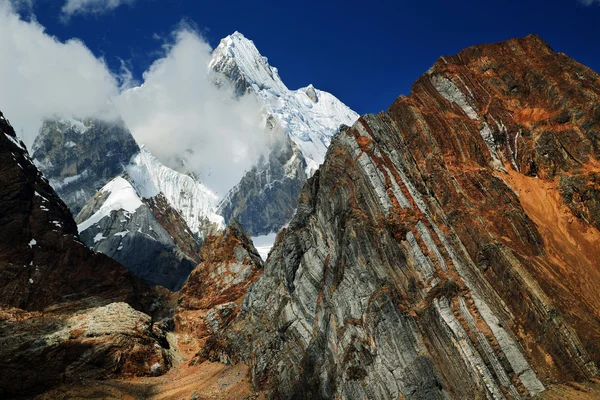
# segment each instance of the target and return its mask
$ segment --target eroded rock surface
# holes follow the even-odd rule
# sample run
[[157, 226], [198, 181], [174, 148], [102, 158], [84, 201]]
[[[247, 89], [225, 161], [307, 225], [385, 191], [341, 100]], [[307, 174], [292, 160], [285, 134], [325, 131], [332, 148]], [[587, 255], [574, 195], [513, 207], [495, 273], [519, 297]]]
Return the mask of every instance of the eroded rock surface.
[[420, 399], [476, 398], [515, 399], [537, 395], [554, 383], [595, 377], [600, 359], [600, 237], [594, 222], [597, 199], [593, 197], [598, 161], [600, 77], [588, 68], [551, 49], [542, 39], [534, 35], [501, 43], [471, 47], [452, 57], [443, 57], [414, 84], [411, 96], [399, 98], [386, 112], [366, 116], [334, 137], [323, 166], [304, 187], [295, 218], [278, 238], [261, 278], [251, 287], [236, 327], [248, 340], [235, 342], [251, 369], [254, 388], [267, 390], [271, 398]]
[[158, 304], [159, 298], [150, 288], [115, 261], [104, 255], [93, 252], [80, 241], [75, 223], [68, 209], [33, 163], [26, 149], [4, 116], [0, 112], [0, 359], [0, 398], [20, 398], [32, 396], [60, 384], [74, 382], [84, 378], [94, 379], [115, 376], [155, 375], [165, 372], [170, 362], [169, 345], [165, 337], [165, 329], [148, 315]]
[[228, 345], [227, 337], [230, 333], [228, 329], [240, 312], [241, 304], [250, 286], [260, 275], [263, 269], [263, 261], [246, 233], [239, 224], [233, 221], [221, 235], [207, 237], [201, 251], [202, 262], [195, 268], [179, 293], [179, 300], [175, 315], [176, 330], [182, 337], [181, 342], [188, 343], [197, 354], [192, 363], [199, 363], [207, 360], [229, 362], [234, 355], [233, 348]]

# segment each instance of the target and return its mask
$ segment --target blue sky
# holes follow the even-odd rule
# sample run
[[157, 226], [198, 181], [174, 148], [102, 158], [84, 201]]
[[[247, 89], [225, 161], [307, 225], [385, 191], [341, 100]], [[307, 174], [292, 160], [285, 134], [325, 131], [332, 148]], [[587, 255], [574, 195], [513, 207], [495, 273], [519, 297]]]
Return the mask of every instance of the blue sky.
[[292, 89], [312, 83], [317, 87], [332, 92], [359, 113], [377, 112], [388, 107], [399, 94], [408, 94], [412, 83], [441, 55], [454, 53], [470, 45], [538, 33], [556, 50], [564, 52], [596, 70], [600, 70], [600, 52], [596, 51], [600, 34], [600, 0], [585, 4], [577, 0], [468, 1], [327, 1], [282, 2], [278, 1], [252, 1], [204, 2], [193, 0], [124, 0], [129, 3], [105, 12], [75, 13], [66, 22], [61, 8], [65, 2], [53, 0], [33, 0], [33, 13], [48, 33], [60, 39], [79, 38], [98, 56], [104, 57], [111, 69], [118, 69], [121, 59], [125, 60], [137, 80], [159, 55], [163, 43], [182, 21], [194, 25], [214, 48], [221, 38], [237, 30], [253, 40], [259, 49], [279, 71], [284, 82]]

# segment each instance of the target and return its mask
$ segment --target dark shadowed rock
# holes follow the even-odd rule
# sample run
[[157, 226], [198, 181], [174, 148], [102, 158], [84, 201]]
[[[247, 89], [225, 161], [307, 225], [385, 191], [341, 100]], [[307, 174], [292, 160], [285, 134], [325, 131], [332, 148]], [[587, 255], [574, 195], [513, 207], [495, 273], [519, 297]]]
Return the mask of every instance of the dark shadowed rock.
[[166, 372], [171, 362], [165, 330], [153, 322], [151, 317], [143, 312], [150, 312], [157, 306], [159, 299], [146, 284], [136, 278], [122, 266], [105, 255], [94, 253], [79, 240], [75, 223], [67, 207], [33, 164], [23, 143], [18, 139], [9, 123], [0, 112], [0, 357], [3, 361], [0, 367], [0, 398], [23, 398], [42, 392], [57, 384], [75, 382], [83, 378], [95, 379], [116, 376], [153, 375]]

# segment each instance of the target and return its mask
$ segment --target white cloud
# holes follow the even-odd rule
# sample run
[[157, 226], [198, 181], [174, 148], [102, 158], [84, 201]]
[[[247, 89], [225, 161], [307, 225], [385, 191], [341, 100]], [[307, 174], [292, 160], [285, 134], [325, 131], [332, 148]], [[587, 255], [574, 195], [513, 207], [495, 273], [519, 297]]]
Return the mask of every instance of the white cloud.
[[113, 10], [123, 5], [132, 5], [136, 0], [66, 0], [66, 1], [62, 8], [62, 12], [64, 17], [68, 18], [73, 15], [78, 14], [102, 14]]
[[262, 130], [262, 107], [252, 98], [233, 99], [231, 91], [226, 88], [218, 89], [211, 82], [207, 74], [207, 66], [212, 49], [192, 28], [181, 27], [175, 34], [171, 44], [164, 45], [161, 58], [155, 61], [143, 76], [143, 85], [132, 89], [136, 84], [124, 61], [119, 71], [111, 72], [104, 61], [96, 57], [80, 40], [70, 40], [64, 43], [47, 34], [34, 18], [30, 21], [21, 20], [7, 0], [0, 0], [0, 54], [3, 60], [0, 64], [0, 108], [30, 148], [43, 119], [54, 116], [92, 116], [109, 119], [121, 114], [137, 141], [146, 145], [162, 162], [175, 166], [183, 158], [187, 159], [186, 167], [198, 173], [206, 184], [221, 195], [238, 182], [242, 175], [267, 150], [271, 137]]
[[187, 167], [199, 173], [204, 183], [222, 195], [239, 181], [245, 169], [250, 168], [267, 147], [271, 138], [260, 128], [262, 116], [261, 107], [254, 98], [244, 97], [235, 101], [230, 90], [216, 88], [207, 76], [207, 66], [213, 49], [191, 29], [183, 28], [176, 33], [174, 43], [165, 48], [165, 56], [157, 61], [145, 72], [143, 85], [125, 92], [114, 102], [138, 142], [145, 144], [151, 152], [164, 162], [175, 164], [184, 156], [187, 160]]
[[42, 119], [56, 114], [63, 115], [89, 115], [93, 116], [106, 111], [109, 99], [118, 95], [118, 83], [115, 77], [107, 68], [103, 60], [96, 58], [84, 44], [76, 39], [63, 43], [45, 33], [44, 28], [34, 20], [28, 22], [21, 20], [8, 2], [0, 0], [0, 54], [2, 58], [0, 65], [0, 108], [23, 138], [26, 144], [30, 147], [39, 129]]
[[593, 4], [600, 4], [600, 0], [579, 0], [580, 3], [586, 6], [589, 6]]

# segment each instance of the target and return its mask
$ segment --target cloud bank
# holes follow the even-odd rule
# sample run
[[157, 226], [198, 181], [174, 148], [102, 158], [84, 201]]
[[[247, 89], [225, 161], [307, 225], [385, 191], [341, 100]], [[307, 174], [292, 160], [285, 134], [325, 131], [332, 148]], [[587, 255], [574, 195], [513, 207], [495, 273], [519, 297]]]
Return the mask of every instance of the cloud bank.
[[2, 59], [0, 66], [0, 108], [26, 143], [30, 147], [39, 129], [42, 119], [56, 115], [89, 115], [94, 116], [107, 111], [110, 99], [118, 95], [118, 78], [108, 70], [103, 60], [96, 58], [84, 44], [76, 39], [63, 43], [45, 33], [44, 28], [35, 21], [27, 22], [20, 19], [8, 2], [0, 1], [0, 55]]
[[143, 85], [123, 92], [115, 101], [115, 105], [138, 142], [147, 146], [154, 155], [171, 166], [181, 165], [182, 160], [186, 162], [186, 167], [198, 172], [203, 182], [222, 195], [239, 181], [245, 169], [249, 169], [269, 145], [270, 136], [261, 129], [262, 121], [261, 107], [253, 97], [245, 97], [235, 100], [230, 90], [214, 87], [207, 74], [207, 66], [211, 56], [212, 49], [198, 34], [186, 27], [175, 33], [174, 43], [165, 47], [165, 56], [153, 63], [143, 76]]
[[62, 12], [64, 17], [68, 18], [76, 14], [103, 14], [113, 10], [123, 5], [132, 5], [136, 0], [66, 0], [66, 1], [62, 8]]
[[262, 109], [254, 98], [233, 99], [232, 92], [226, 88], [218, 89], [211, 82], [206, 69], [213, 49], [190, 27], [182, 27], [173, 34], [172, 40], [162, 48], [162, 54], [143, 75], [143, 85], [126, 91], [121, 89], [131, 85], [132, 77], [124, 65], [119, 72], [111, 72], [103, 60], [94, 56], [82, 42], [74, 39], [63, 43], [46, 33], [40, 24], [21, 20], [7, 1], [0, 0], [0, 54], [3, 60], [0, 66], [0, 108], [30, 148], [43, 119], [54, 116], [96, 117], [110, 119], [121, 115], [139, 143], [145, 145], [164, 163], [173, 167], [181, 167], [182, 160], [186, 161], [186, 168], [197, 173], [209, 187], [222, 195], [239, 181], [245, 170], [249, 169], [268, 148], [271, 138], [262, 128]]

